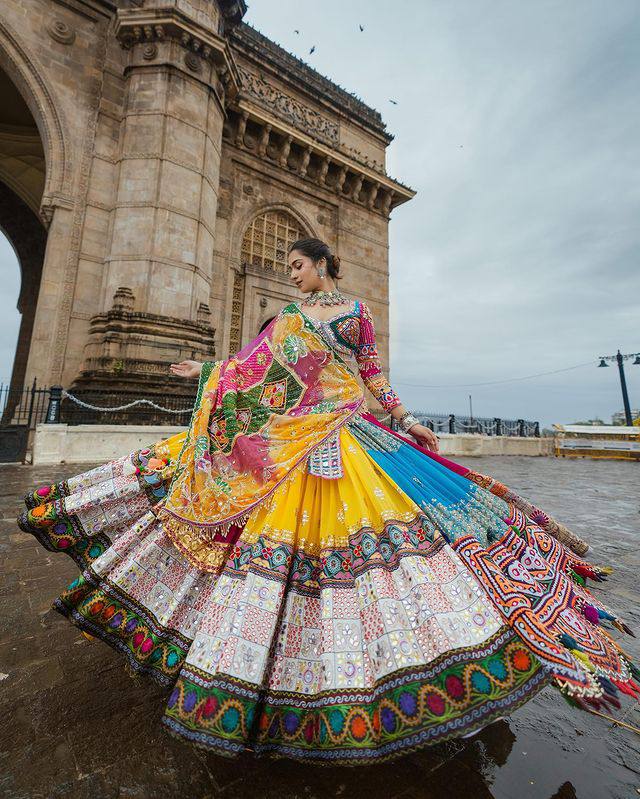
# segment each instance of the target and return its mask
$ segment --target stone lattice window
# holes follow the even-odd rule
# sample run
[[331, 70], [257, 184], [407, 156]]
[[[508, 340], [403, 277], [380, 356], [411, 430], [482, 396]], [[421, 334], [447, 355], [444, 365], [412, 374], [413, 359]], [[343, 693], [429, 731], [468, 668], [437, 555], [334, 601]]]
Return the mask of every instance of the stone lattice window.
[[243, 262], [266, 270], [284, 274], [288, 274], [288, 265], [287, 256], [289, 247], [297, 240], [305, 236], [305, 232], [298, 222], [288, 213], [281, 211], [267, 211], [254, 219], [245, 232], [242, 243], [241, 256]]
[[234, 272], [232, 304], [230, 318], [230, 338], [229, 347], [230, 355], [234, 354], [239, 351], [241, 344], [242, 319], [244, 300], [244, 276]]

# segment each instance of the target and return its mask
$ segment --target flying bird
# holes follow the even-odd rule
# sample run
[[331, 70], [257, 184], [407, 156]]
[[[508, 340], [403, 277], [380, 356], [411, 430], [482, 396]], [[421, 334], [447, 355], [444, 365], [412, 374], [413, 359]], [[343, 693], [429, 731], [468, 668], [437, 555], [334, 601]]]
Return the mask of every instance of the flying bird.
[[294, 33], [299, 35], [299, 30], [296, 29], [295, 31], [294, 29]]
[[313, 54], [313, 53], [315, 50], [315, 46], [316, 45], [312, 46], [309, 52], [309, 54]]
[[361, 32], [364, 31], [364, 28], [360, 23], [359, 28]]
[[391, 103], [396, 105], [399, 103], [395, 100], [393, 99], [390, 99], [389, 102], [391, 102]]

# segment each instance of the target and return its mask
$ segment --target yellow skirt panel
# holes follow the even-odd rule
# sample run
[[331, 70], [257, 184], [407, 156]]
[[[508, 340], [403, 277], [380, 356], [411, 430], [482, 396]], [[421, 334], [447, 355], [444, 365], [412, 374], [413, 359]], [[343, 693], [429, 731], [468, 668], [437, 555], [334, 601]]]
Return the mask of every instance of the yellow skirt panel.
[[346, 427], [340, 429], [340, 443], [342, 455], [343, 476], [334, 480], [308, 474], [306, 459], [274, 490], [270, 497], [253, 511], [246, 522], [242, 537], [245, 542], [257, 541], [260, 535], [301, 548], [308, 554], [319, 554], [322, 549], [347, 546], [349, 537], [363, 528], [370, 528], [376, 533], [382, 532], [385, 524], [394, 519], [409, 522], [422, 511], [374, 461]]

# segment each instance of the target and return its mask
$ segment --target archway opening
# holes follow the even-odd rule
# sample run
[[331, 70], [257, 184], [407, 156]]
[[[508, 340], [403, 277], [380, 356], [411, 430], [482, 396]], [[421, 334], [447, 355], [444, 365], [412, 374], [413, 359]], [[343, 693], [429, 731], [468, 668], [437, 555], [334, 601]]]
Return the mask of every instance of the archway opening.
[[[5, 290], [0, 295], [0, 341], [2, 341], [0, 371], [3, 382], [8, 380], [8, 387], [5, 386], [2, 416], [5, 421], [11, 416], [23, 389], [43, 266], [47, 234], [38, 214], [45, 186], [46, 167], [43, 143], [35, 121], [25, 101], [7, 73], [0, 69], [0, 235], [4, 238], [0, 250], [0, 279]], [[20, 271], [20, 285], [17, 292], [15, 284], [16, 260]]]

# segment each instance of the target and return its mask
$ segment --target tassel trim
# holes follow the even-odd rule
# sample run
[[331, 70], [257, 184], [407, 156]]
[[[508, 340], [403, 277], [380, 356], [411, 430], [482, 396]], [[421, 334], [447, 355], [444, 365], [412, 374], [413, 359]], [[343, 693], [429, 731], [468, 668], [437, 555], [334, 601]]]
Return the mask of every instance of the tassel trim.
[[237, 517], [213, 528], [204, 528], [182, 520], [178, 520], [165, 510], [161, 509], [158, 514], [158, 519], [168, 537], [189, 563], [202, 571], [210, 573], [216, 573], [220, 571], [227, 559], [230, 547], [234, 544], [249, 514], [241, 518]]

